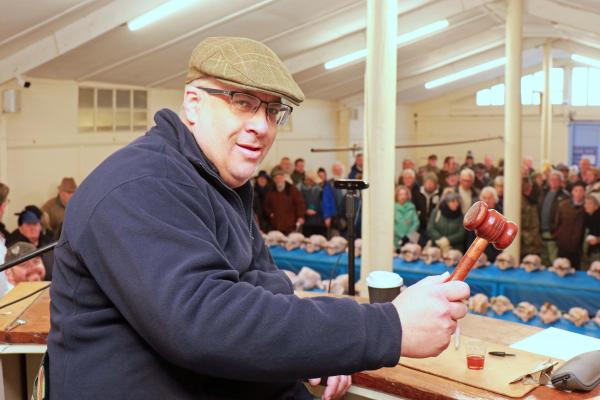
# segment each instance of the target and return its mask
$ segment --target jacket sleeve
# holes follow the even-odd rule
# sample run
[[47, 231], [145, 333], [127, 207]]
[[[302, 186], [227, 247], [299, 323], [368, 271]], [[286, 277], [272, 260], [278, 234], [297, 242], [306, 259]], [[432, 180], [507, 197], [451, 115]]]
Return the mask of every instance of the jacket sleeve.
[[[79, 236], [72, 239], [80, 257], [102, 290], [129, 324], [151, 348], [169, 362], [201, 374], [238, 380], [269, 381], [344, 374], [396, 365], [400, 355], [401, 326], [393, 304], [360, 305], [351, 300], [327, 298], [301, 299], [293, 295], [276, 294], [243, 281], [238, 270], [227, 259], [214, 235], [219, 226], [210, 202], [204, 192], [196, 188], [180, 185], [165, 178], [140, 178], [117, 187], [97, 205]], [[258, 274], [275, 272], [273, 264]]]
[[335, 198], [331, 187], [328, 183], [324, 185], [322, 195], [322, 212], [325, 219], [333, 217], [336, 213], [336, 209]]

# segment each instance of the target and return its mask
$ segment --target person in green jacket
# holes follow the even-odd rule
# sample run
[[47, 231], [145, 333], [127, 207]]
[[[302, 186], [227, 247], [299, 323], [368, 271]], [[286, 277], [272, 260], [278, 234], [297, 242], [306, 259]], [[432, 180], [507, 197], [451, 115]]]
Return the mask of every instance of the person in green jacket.
[[438, 207], [434, 209], [428, 223], [427, 232], [433, 243], [439, 247], [445, 252], [450, 248], [456, 249], [464, 252], [464, 243], [466, 235], [466, 231], [463, 226], [463, 216], [460, 205], [460, 198], [458, 194], [454, 192], [448, 192], [441, 201]]
[[402, 244], [406, 241], [409, 234], [416, 232], [419, 227], [419, 220], [415, 206], [411, 201], [411, 192], [405, 185], [401, 185], [396, 188], [395, 196], [394, 239], [394, 244], [395, 248], [400, 248]]

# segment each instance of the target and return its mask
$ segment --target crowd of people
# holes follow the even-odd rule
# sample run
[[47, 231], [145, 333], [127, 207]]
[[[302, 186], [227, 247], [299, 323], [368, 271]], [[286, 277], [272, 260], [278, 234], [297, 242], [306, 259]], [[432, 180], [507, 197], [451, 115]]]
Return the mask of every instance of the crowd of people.
[[[481, 162], [476, 162], [473, 152], [468, 151], [461, 166], [453, 156], [445, 157], [440, 168], [436, 154], [429, 155], [426, 165], [418, 166], [410, 159], [405, 159], [396, 185], [394, 211], [394, 248], [398, 249], [407, 242], [436, 246], [443, 250], [456, 249], [464, 252], [475, 238], [475, 233], [463, 229], [463, 216], [474, 203], [480, 200], [502, 213], [504, 197], [503, 159], [496, 164], [491, 156], [486, 155]], [[600, 171], [584, 157], [576, 166], [558, 165], [546, 165], [539, 171], [534, 170], [531, 157], [524, 157], [522, 164], [521, 258], [529, 254], [539, 255], [545, 265], [550, 265], [558, 257], [568, 258], [574, 268], [587, 269], [592, 262], [600, 259]], [[347, 175], [343, 164], [337, 161], [330, 167], [331, 176], [324, 167], [307, 171], [304, 159], [298, 158], [294, 162], [288, 157], [283, 157], [270, 173], [262, 169], [254, 180], [254, 208], [261, 231], [279, 230], [285, 234], [300, 232], [307, 236], [318, 234], [329, 237], [346, 233], [348, 222], [345, 215], [344, 190], [334, 188], [334, 181], [343, 178], [362, 179], [363, 155], [358, 153]], [[488, 246], [485, 254], [492, 263], [500, 252], [492, 246]], [[360, 212], [355, 223], [360, 238]]]
[[[18, 227], [11, 232], [7, 230], [4, 221], [6, 217], [5, 213], [9, 200], [10, 188], [5, 184], [0, 182], [0, 263], [11, 261], [54, 242], [59, 238], [64, 218], [65, 208], [77, 187], [75, 180], [69, 177], [64, 177], [59, 185], [57, 195], [48, 200], [40, 207], [33, 205], [28, 205], [15, 214]], [[17, 265], [4, 273], [0, 273], [0, 297], [18, 283], [30, 281], [52, 280], [53, 256], [51, 251]]]

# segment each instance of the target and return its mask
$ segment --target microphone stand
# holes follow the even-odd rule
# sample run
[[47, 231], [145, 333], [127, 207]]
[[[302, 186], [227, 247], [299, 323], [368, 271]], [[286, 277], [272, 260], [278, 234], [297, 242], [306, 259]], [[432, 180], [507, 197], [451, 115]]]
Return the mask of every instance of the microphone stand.
[[360, 197], [360, 191], [368, 188], [369, 184], [364, 181], [356, 179], [340, 179], [334, 181], [334, 187], [337, 189], [345, 189], [346, 191], [345, 195], [346, 217], [348, 221], [347, 239], [348, 241], [348, 275], [349, 279], [348, 288], [348, 294], [354, 296], [355, 294], [355, 228], [356, 206], [357, 201]]

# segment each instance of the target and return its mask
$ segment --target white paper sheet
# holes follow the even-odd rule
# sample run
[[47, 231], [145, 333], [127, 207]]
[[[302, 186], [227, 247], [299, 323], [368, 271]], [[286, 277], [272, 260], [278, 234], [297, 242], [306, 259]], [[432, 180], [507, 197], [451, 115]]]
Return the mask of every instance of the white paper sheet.
[[600, 339], [595, 338], [579, 334], [556, 328], [548, 328], [511, 345], [510, 347], [517, 349], [550, 357], [555, 359], [568, 360], [580, 354], [595, 350], [600, 350]]

